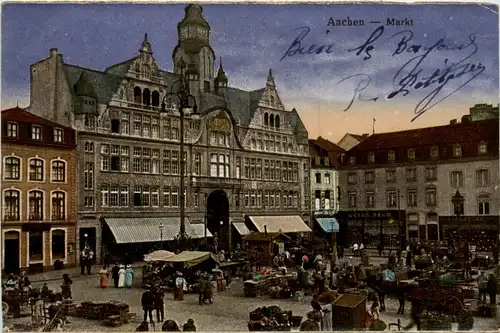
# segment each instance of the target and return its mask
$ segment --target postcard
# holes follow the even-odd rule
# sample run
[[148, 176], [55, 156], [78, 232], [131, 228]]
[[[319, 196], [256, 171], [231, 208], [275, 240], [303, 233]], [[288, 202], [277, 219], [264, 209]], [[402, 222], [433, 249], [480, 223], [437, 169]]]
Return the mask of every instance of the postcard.
[[315, 3], [273, 4], [159, 3], [4, 3], [2, 7], [1, 251], [3, 328], [12, 331], [192, 331], [497, 330], [500, 226], [499, 207], [499, 7], [491, 4]]

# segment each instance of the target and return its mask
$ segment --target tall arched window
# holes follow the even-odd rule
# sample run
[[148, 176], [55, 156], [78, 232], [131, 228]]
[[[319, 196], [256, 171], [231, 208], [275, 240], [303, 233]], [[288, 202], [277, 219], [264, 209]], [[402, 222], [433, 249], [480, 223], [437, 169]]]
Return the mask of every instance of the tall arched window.
[[416, 158], [416, 152], [414, 148], [409, 148], [407, 154], [408, 152], [408, 160], [410, 161], [414, 161]]
[[146, 88], [146, 89], [143, 90], [143, 104], [147, 106], [149, 106], [151, 101], [150, 102], [151, 93], [150, 95], [150, 90]]
[[274, 127], [274, 115], [272, 114], [271, 113], [269, 121], [269, 125], [270, 127]]
[[34, 190], [33, 190], [29, 192], [29, 220], [39, 221], [43, 221], [44, 196], [42, 191]]
[[152, 106], [158, 107], [160, 104], [160, 96], [158, 91], [153, 91], [152, 94]]
[[65, 182], [65, 169], [66, 163], [63, 161], [53, 161], [52, 164], [52, 181], [55, 182]]
[[43, 181], [43, 160], [34, 158], [30, 160], [29, 180], [32, 181]]
[[280, 128], [280, 119], [279, 115], [276, 115], [275, 118], [275, 126], [276, 128]]
[[5, 160], [4, 173], [6, 181], [7, 180], [20, 180], [20, 170], [21, 162], [20, 158], [14, 157], [7, 157]]
[[61, 191], [56, 191], [52, 193], [52, 220], [65, 220], [65, 193]]
[[134, 90], [134, 103], [141, 104], [142, 98], [142, 93], [140, 88], [139, 87], [135, 87]]
[[20, 191], [11, 189], [4, 192], [4, 215], [3, 217], [5, 221], [12, 221], [16, 220], [16, 221], [20, 220]]
[[264, 114], [264, 126], [269, 126], [269, 116], [267, 112]]
[[390, 162], [394, 162], [395, 160], [395, 152], [393, 151], [389, 151], [388, 154], [388, 161]]

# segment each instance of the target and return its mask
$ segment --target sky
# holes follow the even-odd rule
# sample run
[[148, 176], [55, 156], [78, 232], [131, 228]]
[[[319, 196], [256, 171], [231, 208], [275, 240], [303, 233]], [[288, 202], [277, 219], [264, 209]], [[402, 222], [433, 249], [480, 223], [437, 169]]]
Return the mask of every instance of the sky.
[[[277, 5], [203, 5], [204, 16], [211, 26], [211, 44], [218, 62], [221, 57], [231, 87], [252, 90], [264, 87], [268, 71], [272, 68], [279, 94], [287, 110], [297, 109], [311, 137], [322, 136], [336, 143], [347, 132], [356, 134], [391, 131], [445, 124], [468, 113], [471, 106], [480, 103], [497, 105], [499, 97], [499, 68], [498, 7], [475, 4], [422, 5], [340, 4], [321, 5], [309, 4]], [[29, 106], [29, 66], [48, 56], [50, 48], [57, 48], [67, 63], [100, 70], [135, 56], [146, 32], [152, 45], [154, 56], [160, 68], [172, 70], [172, 52], [177, 43], [177, 24], [184, 16], [184, 5], [146, 4], [4, 4], [2, 8], [1, 35], [1, 109], [18, 105], [22, 107]], [[364, 20], [364, 26], [332, 26], [338, 20]], [[391, 27], [386, 20], [394, 18], [413, 25]], [[414, 119], [430, 99], [429, 109]]]

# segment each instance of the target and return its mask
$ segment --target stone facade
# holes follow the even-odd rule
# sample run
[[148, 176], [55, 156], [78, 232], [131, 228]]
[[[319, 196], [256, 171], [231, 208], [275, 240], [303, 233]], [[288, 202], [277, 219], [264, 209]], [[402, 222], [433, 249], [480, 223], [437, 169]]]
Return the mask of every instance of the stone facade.
[[[186, 85], [193, 98], [188, 99], [192, 106], [195, 100], [199, 114], [184, 116], [185, 186], [186, 215], [192, 224], [207, 221], [209, 229], [220, 234], [222, 238], [230, 237], [230, 222], [244, 222], [247, 215], [300, 215], [308, 224], [309, 184], [307, 132], [295, 109], [286, 109], [280, 99], [271, 70], [264, 88], [253, 91], [244, 91], [230, 86], [221, 63], [215, 76], [215, 53], [209, 43], [210, 27], [203, 17], [201, 5], [188, 5], [184, 19], [178, 25], [178, 44], [173, 52], [174, 72], [158, 69], [146, 34], [137, 56], [101, 71], [65, 64], [62, 55], [53, 49], [48, 58], [31, 66], [31, 111], [56, 119], [64, 118], [66, 123], [78, 129], [78, 178], [79, 245], [83, 244], [82, 237], [87, 234], [85, 241], [96, 247], [97, 256], [101, 257], [104, 250], [102, 236], [106, 218], [117, 217], [179, 217], [180, 187], [180, 117], [178, 99], [169, 100], [167, 93], [178, 89], [180, 75], [185, 75]], [[224, 212], [214, 212], [211, 205], [223, 200]], [[222, 230], [214, 219], [221, 219], [224, 225]], [[162, 101], [167, 112], [161, 112]]]
[[43, 119], [18, 108], [2, 111], [2, 167], [3, 171], [2, 188], [3, 211], [2, 216], [2, 269], [8, 273], [24, 269], [30, 270], [53, 267], [57, 259], [70, 266], [76, 263], [75, 233], [77, 216], [76, 207], [76, 166], [77, 162], [75, 133], [73, 129]]

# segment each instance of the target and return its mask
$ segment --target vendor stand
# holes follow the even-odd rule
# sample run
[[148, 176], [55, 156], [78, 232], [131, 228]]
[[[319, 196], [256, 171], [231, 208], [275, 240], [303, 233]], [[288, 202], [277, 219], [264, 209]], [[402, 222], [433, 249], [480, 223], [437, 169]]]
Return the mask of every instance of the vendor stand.
[[261, 252], [261, 258], [260, 263], [263, 265], [272, 265], [272, 262], [274, 255], [280, 254], [281, 250], [284, 254], [285, 248], [285, 243], [289, 241], [290, 237], [280, 232], [276, 233], [268, 233], [254, 232], [244, 237], [244, 242], [245, 242], [249, 257], [251, 257], [252, 253], [256, 251]]
[[218, 266], [219, 264], [218, 258], [212, 252], [192, 251], [184, 251], [166, 260], [167, 263], [173, 264], [176, 271], [183, 272], [184, 277], [188, 285], [188, 290], [195, 291], [199, 278], [195, 273], [199, 271], [210, 272]]

